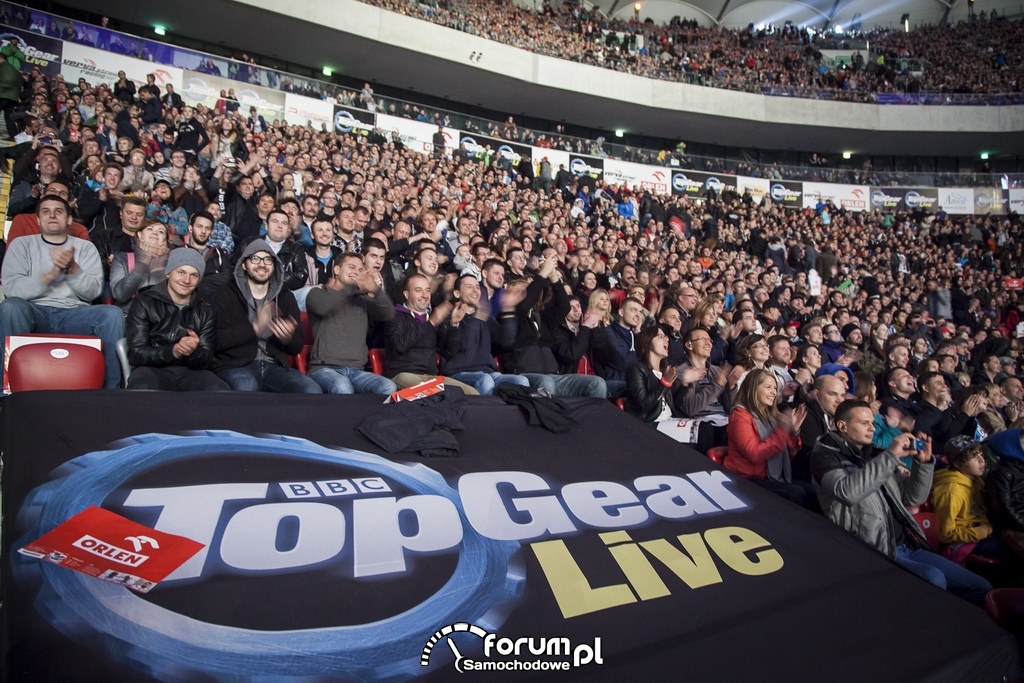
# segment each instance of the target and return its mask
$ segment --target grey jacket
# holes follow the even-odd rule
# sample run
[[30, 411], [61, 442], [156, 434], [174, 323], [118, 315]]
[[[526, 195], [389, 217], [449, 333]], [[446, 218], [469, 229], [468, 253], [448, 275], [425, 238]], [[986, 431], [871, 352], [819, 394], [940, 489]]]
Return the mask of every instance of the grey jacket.
[[[838, 433], [832, 432], [824, 435], [818, 440], [811, 454], [812, 477], [822, 508], [831, 521], [888, 556], [894, 557], [898, 527], [908, 530], [922, 547], [927, 547], [923, 532], [903, 506], [922, 504], [929, 495], [935, 462], [921, 463], [915, 460], [909, 477], [897, 473], [899, 458], [891, 451], [867, 447], [860, 451]], [[885, 494], [895, 503], [890, 506]]]

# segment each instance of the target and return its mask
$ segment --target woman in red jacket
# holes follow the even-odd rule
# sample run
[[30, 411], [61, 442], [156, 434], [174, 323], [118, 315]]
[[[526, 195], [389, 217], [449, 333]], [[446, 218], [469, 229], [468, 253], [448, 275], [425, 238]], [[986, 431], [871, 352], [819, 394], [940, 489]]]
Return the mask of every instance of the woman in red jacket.
[[727, 431], [728, 449], [724, 464], [727, 469], [742, 475], [758, 485], [808, 509], [820, 512], [815, 491], [808, 482], [793, 481], [790, 460], [800, 447], [800, 428], [806, 416], [806, 405], [801, 405], [791, 411], [780, 411], [776, 404], [778, 382], [770, 371], [754, 368], [746, 377], [738, 390], [735, 407], [730, 414]]

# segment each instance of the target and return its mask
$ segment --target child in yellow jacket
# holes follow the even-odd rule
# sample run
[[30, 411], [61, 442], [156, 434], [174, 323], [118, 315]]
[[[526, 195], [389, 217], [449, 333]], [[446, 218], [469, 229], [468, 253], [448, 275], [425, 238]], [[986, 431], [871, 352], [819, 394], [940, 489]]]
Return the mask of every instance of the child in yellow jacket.
[[992, 556], [1000, 554], [1001, 539], [992, 536], [993, 528], [986, 515], [982, 496], [984, 484], [982, 479], [985, 469], [985, 460], [982, 446], [966, 436], [956, 436], [947, 443], [945, 451], [949, 468], [935, 472], [932, 494], [932, 504], [938, 520], [940, 541], [951, 546], [946, 554], [955, 561], [961, 562], [970, 554]]

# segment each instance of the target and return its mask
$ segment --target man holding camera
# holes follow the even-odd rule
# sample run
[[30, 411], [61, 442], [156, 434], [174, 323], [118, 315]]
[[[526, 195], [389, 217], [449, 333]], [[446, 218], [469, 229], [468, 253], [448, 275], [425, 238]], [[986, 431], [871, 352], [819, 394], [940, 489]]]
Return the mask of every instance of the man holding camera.
[[[873, 449], [874, 413], [867, 402], [846, 399], [836, 408], [834, 416], [835, 430], [820, 437], [811, 454], [811, 472], [821, 507], [833, 522], [920, 578], [980, 605], [992, 587], [988, 581], [932, 551], [921, 529], [905, 507], [921, 505], [929, 496], [934, 468], [931, 437], [903, 433], [894, 438], [889, 449]], [[911, 471], [908, 477], [899, 459], [908, 456], [914, 457]]]

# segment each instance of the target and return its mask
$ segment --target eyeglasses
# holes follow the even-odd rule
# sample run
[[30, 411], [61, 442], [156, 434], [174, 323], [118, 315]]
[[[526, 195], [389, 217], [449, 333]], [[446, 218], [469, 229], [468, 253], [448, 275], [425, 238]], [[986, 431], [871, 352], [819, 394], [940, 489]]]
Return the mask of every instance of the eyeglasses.
[[693, 338], [689, 341], [692, 343], [696, 342], [709, 343], [712, 341], [710, 337], [701, 337], [697, 338]]
[[255, 265], [263, 264], [266, 265], [273, 265], [274, 261], [274, 256], [259, 256], [258, 254], [254, 254], [249, 256], [247, 260], [250, 264]]

